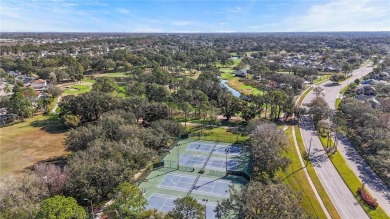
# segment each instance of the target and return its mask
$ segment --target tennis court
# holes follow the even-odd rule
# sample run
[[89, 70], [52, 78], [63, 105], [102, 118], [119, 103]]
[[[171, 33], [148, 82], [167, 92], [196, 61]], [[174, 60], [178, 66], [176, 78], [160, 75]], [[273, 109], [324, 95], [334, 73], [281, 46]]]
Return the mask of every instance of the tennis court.
[[[160, 194], [154, 194], [156, 193], [152, 194], [148, 201], [148, 206], [145, 208], [150, 209], [157, 209], [158, 211], [165, 212], [165, 213], [173, 209], [174, 207], [174, 200], [180, 197], [171, 196]], [[213, 203], [207, 202], [206, 207], [206, 218], [210, 219], [215, 218], [215, 214], [214, 210], [216, 207], [216, 203]], [[199, 203], [204, 204], [201, 200], [198, 200]]]
[[[174, 208], [174, 200], [188, 195], [192, 197], [202, 204], [206, 203], [202, 199], [207, 199], [207, 219], [216, 218], [214, 210], [217, 202], [229, 197], [229, 191], [231, 186], [238, 190], [250, 180], [250, 162], [250, 151], [244, 146], [221, 142], [203, 141], [192, 139], [180, 140], [168, 153], [161, 158], [159, 162], [142, 182], [139, 186], [145, 191], [144, 195], [149, 202], [146, 209], [156, 209], [163, 212], [167, 212]], [[229, 219], [236, 218], [232, 215]]]
[[[210, 169], [219, 170], [223, 171], [226, 170], [226, 164], [228, 170], [236, 170], [238, 166], [238, 161], [234, 159], [229, 159], [228, 158], [226, 163], [226, 158], [222, 158], [212, 157], [208, 160], [206, 167], [206, 169]], [[180, 157], [179, 164], [179, 165], [184, 166], [194, 167], [196, 168], [203, 167], [204, 163], [206, 162], [207, 158], [206, 156], [196, 156], [189, 154], [184, 154]]]
[[[241, 153], [241, 149], [239, 146], [235, 145], [224, 145], [218, 144], [213, 152], [213, 153], [224, 154], [226, 154], [226, 152], [230, 155], [238, 155]], [[201, 142], [193, 142], [188, 146], [187, 150], [201, 152], [209, 153], [213, 150], [214, 146], [214, 144], [212, 144]]]
[[200, 177], [195, 185], [193, 185], [196, 179], [196, 176], [187, 175], [179, 174], [173, 174], [171, 173], [166, 175], [162, 182], [160, 183], [158, 187], [187, 192], [191, 190], [192, 186], [194, 186], [192, 191], [194, 193], [212, 196], [224, 197], [228, 197], [229, 192], [229, 188], [230, 182], [226, 180], [215, 179], [211, 178]]

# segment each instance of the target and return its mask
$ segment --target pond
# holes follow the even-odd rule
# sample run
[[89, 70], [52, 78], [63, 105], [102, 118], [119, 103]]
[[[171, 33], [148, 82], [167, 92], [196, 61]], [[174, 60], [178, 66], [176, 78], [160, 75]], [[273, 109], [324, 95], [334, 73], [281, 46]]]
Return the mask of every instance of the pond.
[[227, 80], [224, 80], [220, 79], [222, 86], [226, 87], [233, 95], [233, 96], [238, 97], [240, 97], [241, 93], [236, 90], [232, 88], [227, 84]]

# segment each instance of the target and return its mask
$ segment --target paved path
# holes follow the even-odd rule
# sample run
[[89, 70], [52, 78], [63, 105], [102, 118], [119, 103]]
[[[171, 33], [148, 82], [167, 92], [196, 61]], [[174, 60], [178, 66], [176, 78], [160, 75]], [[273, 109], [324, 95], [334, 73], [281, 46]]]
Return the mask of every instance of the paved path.
[[[390, 190], [383, 182], [375, 173], [360, 155], [350, 142], [348, 138], [340, 134], [337, 136], [338, 142], [338, 149], [349, 166], [362, 183], [365, 183], [366, 187], [371, 194], [376, 198], [379, 204], [390, 217]], [[330, 86], [332, 82], [324, 82], [321, 86], [324, 90], [325, 98], [331, 109], [335, 110], [335, 102], [338, 96], [341, 89], [354, 81], [355, 79], [360, 78], [372, 71], [371, 63], [367, 65], [354, 71], [351, 78], [343, 82], [336, 86]], [[305, 100], [304, 103], [308, 103], [315, 97], [314, 94], [310, 93]]]

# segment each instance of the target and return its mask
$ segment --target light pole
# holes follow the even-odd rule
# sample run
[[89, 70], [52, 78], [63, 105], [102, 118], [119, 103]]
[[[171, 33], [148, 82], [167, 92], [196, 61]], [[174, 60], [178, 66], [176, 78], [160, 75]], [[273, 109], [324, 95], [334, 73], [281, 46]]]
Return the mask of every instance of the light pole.
[[225, 148], [225, 155], [226, 155], [225, 159], [225, 163], [226, 177], [228, 174], [228, 165], [227, 158], [229, 151], [228, 147], [226, 150]]
[[203, 199], [202, 201], [204, 202], [205, 212], [205, 219], [207, 219], [207, 205], [208, 199]]
[[179, 149], [180, 144], [179, 143], [175, 146], [177, 146], [177, 169], [179, 169], [180, 160]]
[[91, 210], [92, 218], [94, 218], [93, 205], [92, 200], [85, 198], [84, 197], [84, 201], [89, 201], [91, 206]]

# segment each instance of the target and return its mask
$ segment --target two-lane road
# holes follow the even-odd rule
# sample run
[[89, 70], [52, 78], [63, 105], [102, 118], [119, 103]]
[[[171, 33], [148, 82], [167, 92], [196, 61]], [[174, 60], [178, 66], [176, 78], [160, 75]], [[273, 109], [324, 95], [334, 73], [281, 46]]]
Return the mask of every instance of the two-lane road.
[[[338, 142], [338, 150], [342, 155], [349, 166], [362, 183], [365, 183], [366, 187], [369, 191], [377, 200], [379, 204], [390, 217], [390, 190], [383, 182], [375, 173], [360, 155], [353, 145], [351, 143], [347, 137], [340, 135], [337, 136]], [[335, 102], [339, 95], [340, 90], [344, 87], [351, 83], [356, 79], [360, 78], [372, 71], [373, 67], [372, 67], [371, 63], [367, 65], [356, 70], [352, 72], [352, 77], [336, 86], [329, 86], [332, 84], [330, 81], [323, 83], [320, 87], [324, 88], [324, 97], [331, 109], [335, 110]], [[307, 97], [303, 103], [309, 103], [315, 96], [311, 92]]]

